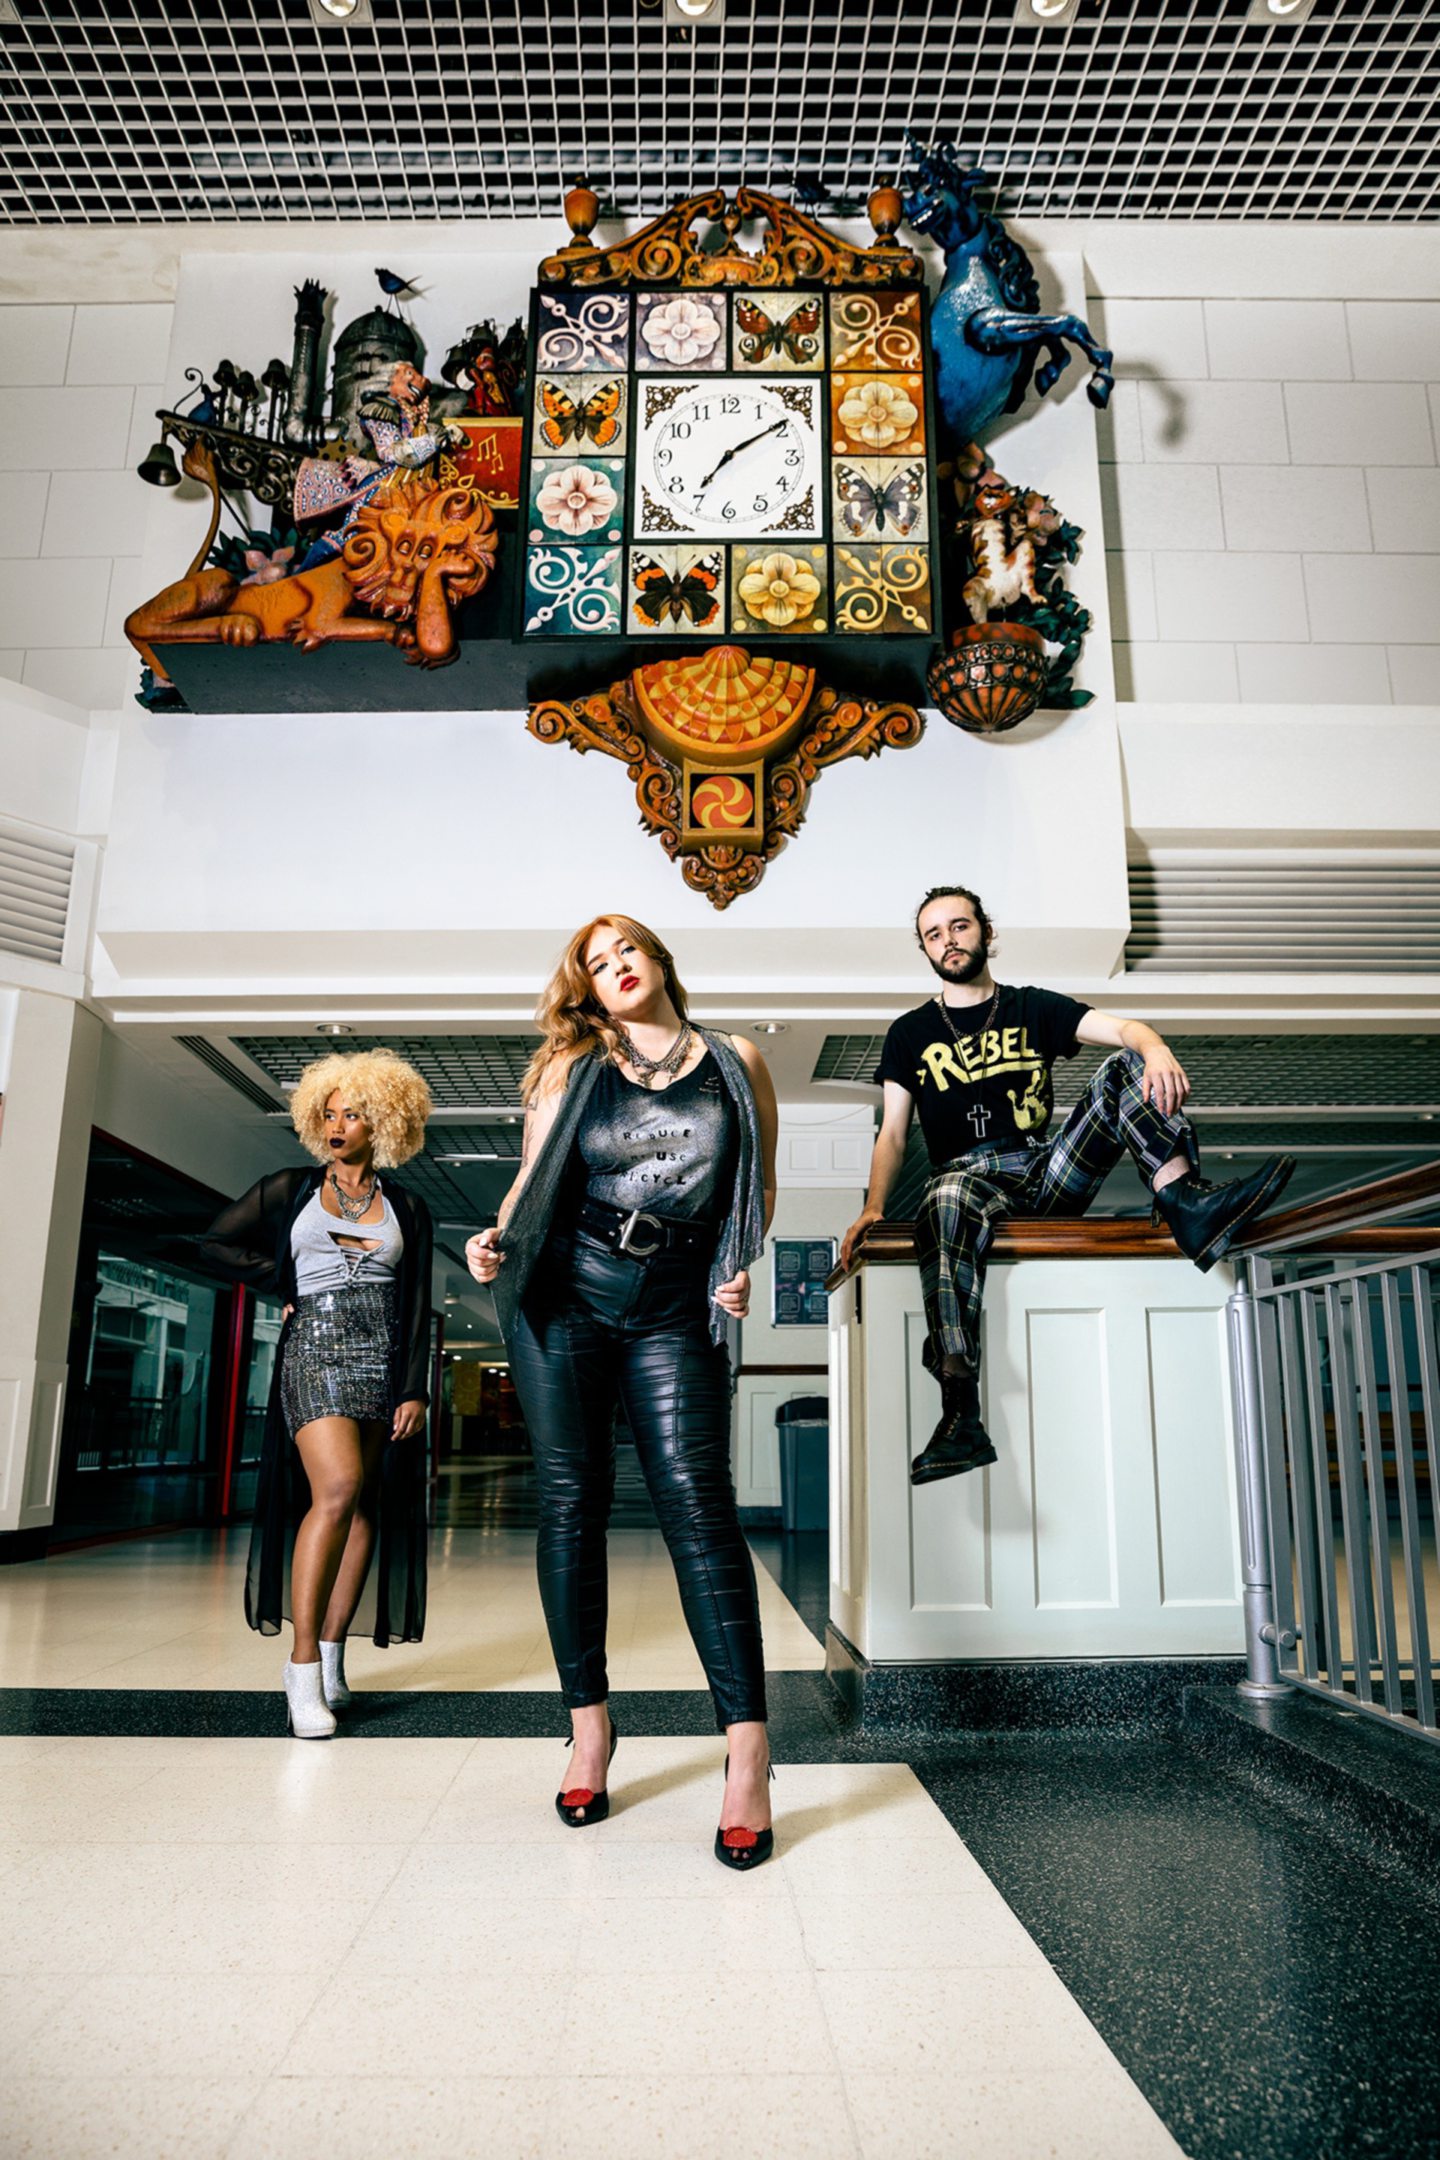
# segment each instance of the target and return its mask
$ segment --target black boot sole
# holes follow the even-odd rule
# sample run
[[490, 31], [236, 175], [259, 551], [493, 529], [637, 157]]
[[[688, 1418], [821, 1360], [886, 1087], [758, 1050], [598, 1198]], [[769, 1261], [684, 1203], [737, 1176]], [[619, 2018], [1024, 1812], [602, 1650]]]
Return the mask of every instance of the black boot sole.
[[992, 1447], [964, 1459], [930, 1465], [918, 1461], [910, 1470], [910, 1482], [916, 1486], [958, 1475], [977, 1468], [985, 1467], [998, 1461], [998, 1453]]
[[1266, 1184], [1201, 1252], [1192, 1263], [1202, 1272], [1207, 1272], [1227, 1253], [1240, 1230], [1265, 1210], [1276, 1196], [1288, 1184], [1296, 1166], [1294, 1158], [1284, 1157], [1277, 1164]]

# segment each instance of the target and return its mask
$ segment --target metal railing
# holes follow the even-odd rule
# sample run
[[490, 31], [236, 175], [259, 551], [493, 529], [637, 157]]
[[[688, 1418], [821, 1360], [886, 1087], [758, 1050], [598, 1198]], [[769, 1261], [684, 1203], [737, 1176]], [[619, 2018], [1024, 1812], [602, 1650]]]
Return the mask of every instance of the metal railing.
[[[1233, 1254], [1238, 1284], [1227, 1307], [1239, 1482], [1247, 1668], [1241, 1691], [1264, 1700], [1301, 1688], [1437, 1741], [1435, 1643], [1440, 1634], [1440, 1363], [1437, 1359], [1440, 1161], [1261, 1222]], [[1427, 1226], [1404, 1220], [1423, 1211], [1433, 1218]]]

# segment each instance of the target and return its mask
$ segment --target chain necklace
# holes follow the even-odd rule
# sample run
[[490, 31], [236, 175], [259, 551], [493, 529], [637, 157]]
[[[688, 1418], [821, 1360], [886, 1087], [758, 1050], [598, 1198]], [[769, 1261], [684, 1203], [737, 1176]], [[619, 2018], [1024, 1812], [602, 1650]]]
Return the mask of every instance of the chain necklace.
[[378, 1174], [372, 1171], [369, 1186], [362, 1194], [351, 1199], [341, 1187], [332, 1164], [328, 1174], [339, 1212], [342, 1218], [350, 1222], [357, 1222], [368, 1211], [378, 1186]]
[[617, 1030], [625, 1059], [635, 1071], [639, 1084], [648, 1089], [653, 1088], [655, 1077], [662, 1073], [672, 1080], [685, 1061], [693, 1042], [693, 1032], [688, 1023], [682, 1023], [680, 1032], [668, 1051], [656, 1059], [651, 1059], [639, 1050], [623, 1027]]
[[[989, 1076], [989, 1063], [986, 1048], [986, 1035], [997, 1008], [1000, 985], [996, 985], [976, 1032], [982, 1056], [981, 1070], [974, 1082], [975, 1102], [968, 1115], [978, 1143], [984, 1140], [992, 1114], [984, 1103], [980, 1092]], [[961, 1038], [941, 992], [934, 996], [956, 1048], [961, 1048]]]

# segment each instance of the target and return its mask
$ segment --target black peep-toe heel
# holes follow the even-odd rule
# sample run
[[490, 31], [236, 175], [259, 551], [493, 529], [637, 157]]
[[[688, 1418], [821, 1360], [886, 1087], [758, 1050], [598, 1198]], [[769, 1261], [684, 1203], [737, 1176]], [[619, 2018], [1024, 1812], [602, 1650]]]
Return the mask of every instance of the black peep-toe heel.
[[[609, 1790], [595, 1792], [583, 1786], [557, 1792], [555, 1803], [557, 1813], [562, 1821], [571, 1827], [585, 1827], [605, 1820], [609, 1812]], [[611, 1718], [611, 1737], [607, 1767], [613, 1760], [619, 1733]], [[567, 1746], [573, 1747], [573, 1735]]]
[[[772, 1856], [774, 1848], [773, 1827], [757, 1831], [739, 1825], [728, 1829], [717, 1826], [714, 1844], [714, 1856], [726, 1866], [741, 1871], [750, 1870], [762, 1864]], [[767, 1769], [770, 1782], [775, 1781], [775, 1771], [772, 1763]], [[724, 1770], [728, 1777], [728, 1754]]]

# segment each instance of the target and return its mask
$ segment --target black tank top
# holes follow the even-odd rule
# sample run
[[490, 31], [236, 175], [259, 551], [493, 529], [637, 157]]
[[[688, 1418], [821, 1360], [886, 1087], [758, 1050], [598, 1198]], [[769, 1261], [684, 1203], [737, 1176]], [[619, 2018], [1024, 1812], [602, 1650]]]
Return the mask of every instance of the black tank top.
[[719, 1224], [731, 1201], [738, 1153], [740, 1122], [716, 1060], [708, 1053], [693, 1070], [661, 1091], [648, 1090], [625, 1078], [611, 1063], [603, 1065], [576, 1135], [586, 1197], [620, 1209]]

